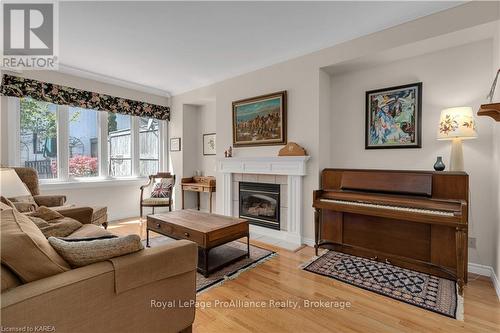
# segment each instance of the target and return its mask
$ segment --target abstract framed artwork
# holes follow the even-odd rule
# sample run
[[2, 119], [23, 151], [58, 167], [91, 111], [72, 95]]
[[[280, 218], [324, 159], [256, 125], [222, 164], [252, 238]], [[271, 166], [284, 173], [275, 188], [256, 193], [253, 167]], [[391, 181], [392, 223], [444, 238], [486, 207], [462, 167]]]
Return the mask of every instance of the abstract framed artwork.
[[216, 155], [216, 134], [214, 133], [211, 133], [207, 134], [203, 134], [203, 155], [205, 156], [212, 155]]
[[365, 149], [411, 148], [421, 148], [422, 118], [422, 82], [369, 91], [366, 92], [366, 109], [365, 132]]
[[286, 90], [274, 93], [237, 101], [232, 103], [233, 119], [233, 145], [236, 147], [270, 145], [283, 145], [287, 143], [287, 130], [286, 126], [287, 110], [287, 95]]
[[181, 151], [181, 138], [171, 138], [170, 141], [170, 151], [172, 152]]

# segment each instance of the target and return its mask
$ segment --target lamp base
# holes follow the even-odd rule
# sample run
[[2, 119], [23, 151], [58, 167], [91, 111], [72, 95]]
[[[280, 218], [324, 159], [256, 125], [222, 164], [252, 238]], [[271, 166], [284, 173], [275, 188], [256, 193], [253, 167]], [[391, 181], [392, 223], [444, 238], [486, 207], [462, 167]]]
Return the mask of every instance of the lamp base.
[[452, 144], [450, 160], [450, 171], [464, 171], [463, 151], [462, 146], [462, 139], [458, 138], [454, 138], [452, 141]]

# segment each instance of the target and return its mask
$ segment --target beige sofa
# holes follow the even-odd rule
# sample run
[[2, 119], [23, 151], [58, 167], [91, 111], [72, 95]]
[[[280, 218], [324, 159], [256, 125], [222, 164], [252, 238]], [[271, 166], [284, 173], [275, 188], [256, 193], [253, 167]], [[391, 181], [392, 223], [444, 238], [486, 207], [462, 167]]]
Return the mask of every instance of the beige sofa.
[[[113, 259], [70, 270], [24, 284], [6, 265], [1, 264], [1, 325], [3, 330], [27, 327], [27, 329], [62, 332], [189, 332], [194, 319], [195, 311], [197, 248], [194, 243], [187, 241], [180, 241], [161, 246], [147, 249]], [[102, 228], [89, 224], [92, 211], [89, 207], [68, 212], [73, 217], [85, 224], [71, 236], [80, 237], [91, 235], [96, 231], [107, 232]]]

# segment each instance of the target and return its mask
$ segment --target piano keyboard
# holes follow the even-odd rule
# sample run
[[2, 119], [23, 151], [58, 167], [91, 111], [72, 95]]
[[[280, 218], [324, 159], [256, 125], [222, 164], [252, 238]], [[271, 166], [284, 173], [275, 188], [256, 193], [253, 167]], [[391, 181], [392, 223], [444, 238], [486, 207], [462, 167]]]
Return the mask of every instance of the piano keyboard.
[[436, 215], [441, 216], [454, 216], [454, 213], [446, 211], [434, 210], [397, 206], [384, 205], [367, 203], [354, 201], [349, 201], [329, 199], [320, 199], [320, 201], [346, 205], [355, 206], [365, 207], [378, 208], [392, 210], [402, 211], [416, 213], [420, 213]]

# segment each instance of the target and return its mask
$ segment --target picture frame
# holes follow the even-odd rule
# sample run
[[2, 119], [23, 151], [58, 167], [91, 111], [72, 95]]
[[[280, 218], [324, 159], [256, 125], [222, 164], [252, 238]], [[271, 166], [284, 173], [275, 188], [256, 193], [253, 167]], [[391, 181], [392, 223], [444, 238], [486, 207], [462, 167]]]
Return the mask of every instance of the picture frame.
[[422, 148], [422, 82], [408, 84], [369, 91], [366, 92], [365, 140], [365, 149], [383, 149], [406, 148]]
[[232, 102], [233, 124], [233, 147], [255, 146], [274, 145], [285, 145], [287, 142], [287, 91], [280, 91], [273, 93], [259, 96], [240, 100]]
[[175, 138], [171, 138], [170, 141], [170, 151], [173, 152], [181, 151], [181, 138], [179, 137]]
[[216, 133], [206, 133], [208, 134], [203, 134], [203, 155], [205, 156], [216, 155]]

